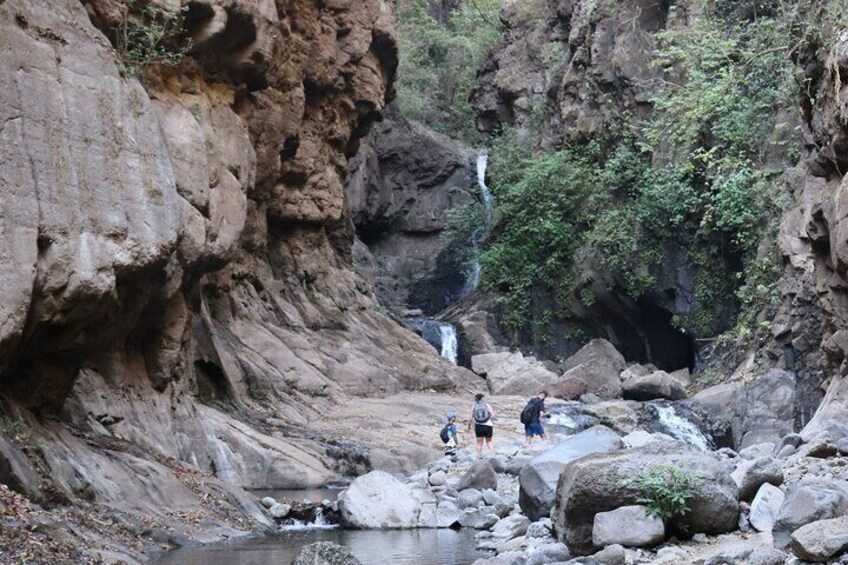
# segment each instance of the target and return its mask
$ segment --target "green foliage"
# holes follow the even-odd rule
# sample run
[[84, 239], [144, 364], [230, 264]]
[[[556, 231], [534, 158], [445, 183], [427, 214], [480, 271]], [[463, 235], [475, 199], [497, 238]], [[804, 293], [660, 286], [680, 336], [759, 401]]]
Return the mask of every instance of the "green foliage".
[[456, 8], [447, 13], [447, 22], [439, 22], [428, 13], [428, 0], [395, 0], [400, 58], [397, 87], [398, 94], [397, 103], [405, 116], [425, 123], [436, 131], [468, 140], [475, 140], [478, 134], [475, 125], [475, 112], [468, 100], [477, 72], [489, 50], [500, 36], [499, 10], [502, 0], [460, 0]]
[[622, 481], [622, 486], [633, 486], [639, 491], [637, 502], [647, 508], [648, 515], [661, 518], [666, 524], [685, 516], [690, 511], [689, 502], [696, 494], [694, 483], [698, 476], [694, 472], [676, 467], [661, 465], [644, 470], [632, 478]]
[[448, 211], [444, 230], [441, 237], [445, 244], [447, 254], [454, 263], [466, 276], [470, 274], [471, 270], [478, 259], [478, 250], [473, 240], [481, 241], [484, 235], [480, 231], [486, 224], [486, 211], [484, 205], [479, 201], [475, 200], [466, 204], [455, 206]]
[[183, 25], [187, 7], [175, 10], [160, 8], [154, 5], [146, 5], [138, 16], [127, 12], [116, 32], [116, 49], [122, 62], [119, 68], [122, 75], [138, 76], [147, 68], [155, 64], [174, 66], [179, 64], [191, 47], [191, 40], [182, 40]]
[[6, 416], [0, 416], [0, 431], [1, 431], [11, 438], [22, 443], [26, 443], [30, 439], [31, 433], [29, 427], [21, 420], [13, 419]]

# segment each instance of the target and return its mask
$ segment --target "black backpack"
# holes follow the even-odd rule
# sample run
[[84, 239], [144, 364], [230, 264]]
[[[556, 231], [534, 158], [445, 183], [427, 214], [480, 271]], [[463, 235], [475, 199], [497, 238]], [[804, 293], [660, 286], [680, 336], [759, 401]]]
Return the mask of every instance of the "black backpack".
[[449, 432], [448, 432], [450, 424], [446, 424], [442, 429], [440, 432], [440, 437], [443, 443], [447, 443], [450, 439]]
[[527, 425], [531, 424], [536, 413], [538, 399], [534, 398], [529, 400], [527, 404], [520, 414], [520, 420], [522, 424]]

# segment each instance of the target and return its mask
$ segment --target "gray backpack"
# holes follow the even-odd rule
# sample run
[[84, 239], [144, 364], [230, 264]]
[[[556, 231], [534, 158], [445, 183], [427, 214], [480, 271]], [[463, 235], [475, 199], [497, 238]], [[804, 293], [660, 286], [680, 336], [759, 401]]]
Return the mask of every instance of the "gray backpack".
[[490, 415], [488, 407], [485, 402], [476, 402], [473, 409], [473, 416], [476, 423], [485, 423], [490, 419]]

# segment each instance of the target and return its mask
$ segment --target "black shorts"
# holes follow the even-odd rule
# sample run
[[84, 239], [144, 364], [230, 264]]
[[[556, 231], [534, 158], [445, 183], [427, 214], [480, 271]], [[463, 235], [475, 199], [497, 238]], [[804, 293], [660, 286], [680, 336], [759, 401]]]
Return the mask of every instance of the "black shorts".
[[480, 438], [492, 438], [493, 432], [493, 426], [483, 425], [475, 422], [475, 437]]

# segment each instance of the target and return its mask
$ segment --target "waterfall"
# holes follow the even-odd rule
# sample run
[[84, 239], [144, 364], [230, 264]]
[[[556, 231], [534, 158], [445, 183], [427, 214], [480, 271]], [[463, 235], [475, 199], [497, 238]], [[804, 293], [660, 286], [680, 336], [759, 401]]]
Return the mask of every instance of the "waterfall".
[[286, 519], [279, 527], [279, 531], [298, 531], [313, 530], [334, 529], [340, 526], [328, 522], [321, 507], [316, 507], [314, 511], [314, 518], [312, 522], [304, 520], [292, 519]]
[[453, 325], [447, 324], [440, 324], [439, 328], [441, 337], [441, 348], [440, 352], [441, 356], [451, 361], [452, 364], [457, 365], [457, 355], [458, 347], [456, 331]]
[[428, 318], [408, 318], [407, 320], [419, 334], [439, 352], [441, 356], [447, 359], [453, 364], [457, 365], [458, 343], [456, 329], [453, 325], [436, 321]]
[[487, 185], [485, 179], [488, 161], [488, 153], [483, 150], [478, 153], [476, 162], [478, 186], [484, 209], [483, 223], [473, 231], [469, 242], [473, 250], [474, 261], [471, 268], [461, 293], [463, 296], [475, 290], [479, 284], [482, 273], [482, 266], [479, 260], [479, 251], [481, 244], [487, 239], [493, 218], [495, 202], [494, 197]]
[[658, 422], [665, 431], [677, 439], [694, 446], [704, 451], [708, 451], [712, 448], [711, 441], [694, 423], [678, 415], [673, 405], [659, 404], [651, 404], [656, 410]]

